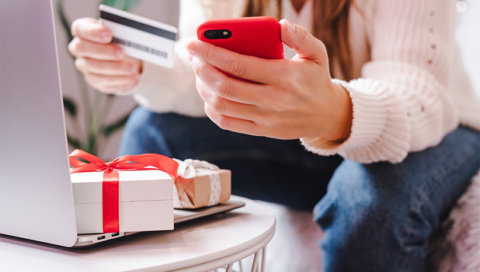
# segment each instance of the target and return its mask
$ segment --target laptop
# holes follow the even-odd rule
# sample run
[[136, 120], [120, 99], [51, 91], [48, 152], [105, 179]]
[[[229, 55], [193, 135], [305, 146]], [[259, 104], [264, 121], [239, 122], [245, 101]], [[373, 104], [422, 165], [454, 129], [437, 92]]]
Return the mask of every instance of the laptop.
[[[9, 235], [66, 247], [75, 247], [90, 246], [130, 235], [135, 233], [114, 233], [77, 235], [70, 172], [63, 105], [53, 17], [53, 4], [51, 0], [24, 0], [20, 1], [0, 0], [0, 234]], [[231, 210], [246, 205], [239, 201], [230, 201], [216, 206], [194, 210], [175, 210], [175, 224]]]

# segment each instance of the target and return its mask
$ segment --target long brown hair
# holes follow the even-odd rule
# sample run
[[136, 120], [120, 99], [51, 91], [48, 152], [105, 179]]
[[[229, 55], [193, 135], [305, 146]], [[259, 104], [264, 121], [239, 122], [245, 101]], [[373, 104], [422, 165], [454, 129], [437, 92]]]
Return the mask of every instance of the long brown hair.
[[[340, 76], [347, 80], [353, 79], [353, 62], [349, 34], [349, 15], [350, 7], [354, 5], [354, 0], [313, 0], [313, 11], [312, 34], [324, 43], [328, 53], [330, 70], [333, 74], [337, 68], [342, 75], [334, 75], [338, 77]], [[243, 15], [245, 17], [265, 15], [267, 9], [271, 1], [277, 1], [277, 19], [281, 19], [282, 7], [282, 0], [247, 0]]]

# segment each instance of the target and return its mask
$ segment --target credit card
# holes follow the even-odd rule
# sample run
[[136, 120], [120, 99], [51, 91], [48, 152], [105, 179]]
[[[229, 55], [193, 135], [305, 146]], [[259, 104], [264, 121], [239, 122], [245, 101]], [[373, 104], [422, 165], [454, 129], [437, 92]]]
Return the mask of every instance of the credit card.
[[156, 64], [171, 69], [174, 65], [174, 48], [177, 31], [176, 27], [146, 18], [121, 10], [104, 5], [99, 5], [100, 15], [100, 20], [101, 24], [108, 28], [111, 32], [113, 36], [112, 43], [118, 44], [124, 51], [124, 53], [132, 57]]

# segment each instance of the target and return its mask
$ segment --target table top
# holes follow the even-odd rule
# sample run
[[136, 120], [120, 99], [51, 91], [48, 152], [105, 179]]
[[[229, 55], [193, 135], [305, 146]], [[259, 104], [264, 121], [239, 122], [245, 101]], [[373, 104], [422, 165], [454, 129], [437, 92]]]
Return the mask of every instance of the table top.
[[257, 246], [263, 243], [262, 247], [272, 238], [275, 228], [275, 217], [269, 210], [253, 200], [232, 196], [232, 200], [240, 200], [246, 202], [246, 206], [226, 213], [176, 225], [174, 231], [145, 232], [125, 237], [109, 242], [101, 243], [94, 247], [83, 249], [74, 249], [61, 247], [8, 236], [0, 235], [0, 270], [9, 271], [167, 271], [180, 269], [214, 261], [219, 259], [224, 258]]

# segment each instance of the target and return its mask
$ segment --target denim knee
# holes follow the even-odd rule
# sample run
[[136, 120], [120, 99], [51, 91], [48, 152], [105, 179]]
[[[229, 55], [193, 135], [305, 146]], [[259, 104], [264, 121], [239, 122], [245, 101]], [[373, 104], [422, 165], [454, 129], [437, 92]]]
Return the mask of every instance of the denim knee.
[[124, 129], [120, 146], [119, 155], [126, 155], [124, 154], [134, 155], [146, 153], [156, 153], [171, 156], [171, 152], [165, 137], [165, 132], [169, 132], [165, 128], [171, 124], [175, 123], [176, 114], [165, 113], [161, 114], [152, 112], [142, 107], [137, 107], [131, 114]]
[[314, 210], [314, 218], [326, 234], [321, 242], [326, 271], [368, 271], [423, 271], [424, 261], [428, 248], [428, 239], [431, 232], [438, 227], [441, 218], [445, 216], [461, 195], [480, 166], [480, 134], [464, 128], [459, 128], [445, 137], [438, 146], [419, 152], [409, 154], [403, 162], [398, 164], [378, 163], [363, 165], [357, 162], [346, 160], [339, 166], [330, 181], [326, 195], [317, 205]]
[[[401, 270], [389, 270], [390, 264], [395, 263], [395, 267], [399, 268], [403, 267], [407, 271], [419, 271], [406, 268], [418, 267], [419, 263], [406, 263], [413, 258], [420, 263], [426, 253], [429, 232], [438, 225], [434, 210], [427, 206], [431, 203], [422, 202], [423, 197], [421, 193], [402, 181], [402, 176], [394, 172], [389, 176], [381, 175], [377, 176], [369, 167], [352, 161], [345, 161], [340, 167], [330, 182], [327, 195], [317, 205], [314, 210], [314, 218], [326, 234], [321, 243], [326, 267], [336, 267], [330, 271], [356, 271], [360, 268], [369, 268], [362, 271], [403, 271]], [[386, 250], [394, 258], [385, 258], [384, 254], [379, 254], [378, 250]], [[373, 256], [378, 257], [373, 265]], [[348, 169], [348, 175], [342, 168]], [[382, 176], [381, 180], [376, 178]]]

